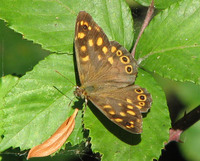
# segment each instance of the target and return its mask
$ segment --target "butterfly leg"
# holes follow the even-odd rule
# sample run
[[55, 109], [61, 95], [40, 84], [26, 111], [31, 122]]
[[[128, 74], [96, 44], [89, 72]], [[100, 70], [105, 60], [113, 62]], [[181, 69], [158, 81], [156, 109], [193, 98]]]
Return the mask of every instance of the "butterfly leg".
[[87, 98], [85, 98], [85, 105], [83, 106], [85, 106], [83, 110], [83, 114], [82, 112], [83, 116], [84, 116], [88, 102]]
[[84, 125], [84, 117], [86, 109], [88, 102], [87, 98], [85, 98], [85, 103], [83, 104], [85, 104], [83, 109], [82, 110], [82, 124], [83, 130], [85, 130]]

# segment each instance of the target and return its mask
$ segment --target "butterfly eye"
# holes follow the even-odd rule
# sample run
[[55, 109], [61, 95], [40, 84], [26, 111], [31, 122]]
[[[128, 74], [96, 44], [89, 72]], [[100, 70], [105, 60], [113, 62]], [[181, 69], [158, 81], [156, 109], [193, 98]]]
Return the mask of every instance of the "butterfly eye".
[[139, 94], [143, 93], [143, 90], [141, 89], [135, 89], [135, 92]]
[[133, 128], [134, 126], [134, 122], [132, 121], [130, 122], [126, 122], [125, 126], [126, 124], [126, 128]]
[[137, 97], [139, 101], [146, 101], [146, 95], [138, 95], [138, 97]]
[[127, 56], [122, 56], [121, 55], [120, 60], [123, 64], [127, 64], [131, 61], [130, 60]]
[[139, 102], [140, 107], [141, 106], [145, 106], [145, 103], [143, 102]]
[[123, 54], [121, 50], [117, 50], [116, 54], [117, 56], [121, 56]]
[[125, 68], [125, 71], [129, 74], [131, 74], [133, 72], [132, 67], [131, 65], [127, 65]]
[[126, 126], [130, 126], [131, 124], [128, 122], [126, 122]]
[[83, 29], [85, 32], [88, 28], [88, 26], [87, 25], [83, 25]]

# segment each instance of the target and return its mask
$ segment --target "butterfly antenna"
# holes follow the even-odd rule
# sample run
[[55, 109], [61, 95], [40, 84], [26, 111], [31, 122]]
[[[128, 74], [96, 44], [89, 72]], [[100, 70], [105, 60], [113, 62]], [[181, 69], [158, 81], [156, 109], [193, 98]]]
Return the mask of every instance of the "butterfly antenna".
[[84, 117], [87, 106], [88, 102], [87, 98], [86, 100], [85, 98], [84, 107], [82, 110], [82, 121], [81, 121], [83, 129], [84, 129], [84, 132], [86, 130], [84, 126]]
[[62, 77], [66, 79], [74, 86], [76, 86], [73, 82], [66, 77], [58, 71], [56, 69], [55, 72], [56, 72], [62, 76]]
[[57, 90], [63, 95], [70, 100], [70, 104], [69, 102], [70, 105], [71, 103], [72, 102], [74, 98], [72, 99], [66, 95], [60, 90], [55, 86], [52, 86]]
[[142, 26], [139, 34], [135, 43], [132, 51], [131, 54], [134, 58], [135, 55], [135, 52], [137, 44], [138, 44], [139, 40], [145, 29], [148, 25], [151, 19], [154, 12], [154, 0], [152, 0], [152, 1], [148, 9], [147, 14], [145, 18], [144, 22]]
[[82, 115], [83, 113], [83, 117], [84, 116], [88, 103], [88, 101], [89, 100], [85, 99], [83, 111]]
[[1, 70], [2, 74], [1, 77], [5, 76], [4, 75], [4, 47], [5, 45], [3, 40], [3, 38], [1, 44], [2, 42], [1, 53], [2, 51], [1, 64], [2, 72]]
[[70, 106], [75, 97], [76, 96], [74, 96], [69, 103], [68, 106]]

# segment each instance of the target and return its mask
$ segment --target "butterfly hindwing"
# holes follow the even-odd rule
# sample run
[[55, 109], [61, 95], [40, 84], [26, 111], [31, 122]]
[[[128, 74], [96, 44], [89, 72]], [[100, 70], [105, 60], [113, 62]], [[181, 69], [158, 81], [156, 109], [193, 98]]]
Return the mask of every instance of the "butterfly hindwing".
[[136, 85], [132, 85], [124, 88], [114, 89], [105, 90], [100, 92], [98, 91], [95, 93], [91, 93], [88, 99], [91, 100], [94, 105], [108, 118], [116, 124], [129, 132], [138, 134], [142, 132], [142, 114], [140, 114], [146, 112], [150, 109], [152, 99], [150, 94], [146, 91], [147, 90]]

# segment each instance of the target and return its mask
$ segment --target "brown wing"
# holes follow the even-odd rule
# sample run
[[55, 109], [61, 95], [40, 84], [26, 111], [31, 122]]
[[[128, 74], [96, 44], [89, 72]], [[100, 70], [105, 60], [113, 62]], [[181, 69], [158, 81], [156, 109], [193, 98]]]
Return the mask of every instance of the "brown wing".
[[141, 133], [142, 131], [142, 117], [141, 113], [147, 112], [149, 109], [151, 105], [152, 101], [151, 95], [146, 91], [147, 90], [136, 85], [132, 85], [130, 86], [118, 89], [112, 89], [106, 90], [99, 92], [90, 93], [89, 97], [88, 97], [95, 106], [108, 118], [116, 124], [126, 130], [132, 133], [137, 134]]
[[83, 91], [79, 95], [83, 96], [86, 98], [90, 99], [97, 108], [100, 109], [103, 114], [115, 123], [126, 130], [132, 133], [142, 133], [142, 112], [147, 112], [150, 107], [151, 102], [152, 102], [150, 94], [144, 89], [132, 84], [134, 83], [137, 72], [137, 64], [128, 51], [124, 48], [118, 43], [114, 41], [109, 41], [107, 37], [101, 28], [97, 25], [89, 14], [83, 11], [81, 11], [78, 15], [76, 22], [75, 35], [75, 43], [76, 57], [81, 85], [80, 89]]
[[78, 15], [76, 22], [75, 33], [75, 45], [77, 65], [78, 65], [79, 77], [82, 85], [86, 86], [90, 86], [97, 85], [102, 87], [107, 88], [107, 86], [126, 86], [133, 83], [135, 79], [137, 72], [137, 68], [136, 61], [132, 57], [129, 52], [118, 43], [113, 41], [109, 42], [107, 37], [101, 28], [97, 25], [89, 14], [83, 11], [81, 11]]

